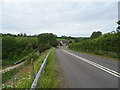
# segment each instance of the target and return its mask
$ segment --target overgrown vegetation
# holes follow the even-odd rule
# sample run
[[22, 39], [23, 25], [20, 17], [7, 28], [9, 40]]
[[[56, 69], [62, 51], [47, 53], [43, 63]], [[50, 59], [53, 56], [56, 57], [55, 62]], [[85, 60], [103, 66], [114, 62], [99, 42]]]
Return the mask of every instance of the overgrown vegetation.
[[27, 58], [26, 62], [18, 67], [9, 71], [5, 71], [7, 72], [2, 73], [2, 83], [4, 83], [9, 80], [13, 78], [12, 77], [16, 75], [16, 73], [17, 73], [24, 68], [31, 64], [31, 59], [33, 58], [35, 62], [37, 60], [39, 56], [35, 53], [37, 52], [31, 52], [33, 53], [29, 55], [29, 58]]
[[28, 36], [25, 34], [11, 35], [13, 34], [3, 34], [2, 41], [2, 57], [3, 61], [2, 65], [4, 66], [7, 65], [11, 65], [15, 62], [23, 58], [29, 54], [30, 53], [36, 50], [37, 50], [41, 53], [50, 48], [53, 46], [54, 47], [56, 47], [58, 43], [56, 39], [56, 35], [55, 35], [51, 33], [42, 33], [44, 34], [40, 34], [37, 36]]
[[[31, 84], [33, 80], [33, 78], [31, 78], [31, 69], [30, 65], [26, 66], [25, 64], [19, 67], [9, 71], [3, 74], [3, 82], [2, 87], [5, 88], [30, 88]], [[14, 80], [14, 84], [13, 82]]]
[[90, 38], [94, 39], [99, 37], [102, 36], [102, 32], [98, 31], [97, 32], [93, 32]]
[[2, 83], [5, 83], [5, 81], [12, 79], [12, 75], [13, 76], [23, 68], [21, 67], [25, 67], [23, 65], [19, 67], [12, 70], [8, 71], [4, 73], [2, 73]]
[[10, 34], [3, 34], [3, 36], [2, 41], [3, 39], [2, 47], [3, 57], [3, 62], [2, 64], [6, 66], [7, 65], [11, 65], [15, 62], [27, 56], [29, 56], [28, 57], [24, 64], [16, 68], [4, 73], [2, 73], [2, 79], [3, 87], [6, 88], [14, 88], [14, 86], [12, 78], [14, 77], [15, 79], [15, 88], [30, 88], [31, 85], [34, 79], [31, 73], [32, 71], [31, 61], [33, 60], [34, 65], [34, 73], [36, 74], [38, 71], [40, 67], [40, 63], [41, 65], [43, 61], [48, 52], [47, 50], [52, 47], [56, 47], [58, 43], [56, 39], [54, 34], [50, 33], [46, 33], [35, 36], [28, 36], [25, 34], [14, 35]]
[[34, 72], [37, 73], [40, 67], [43, 62], [43, 61], [48, 53], [49, 50], [48, 50], [43, 53], [40, 54], [42, 55], [38, 58], [39, 59], [35, 61], [34, 64]]
[[[3, 81], [4, 85], [3, 83], [3, 88], [14, 88], [15, 85], [15, 88], [30, 88], [32, 83], [34, 79], [33, 77], [34, 77], [32, 73], [31, 59], [34, 58], [33, 63], [34, 61], [34, 72], [36, 75], [40, 67], [40, 63], [41, 65], [44, 59], [48, 53], [48, 50], [44, 52], [37, 56], [40, 56], [37, 58], [35, 51], [27, 60], [23, 65], [19, 67], [4, 73], [3, 74]], [[14, 84], [13, 81], [13, 76], [14, 78]]]
[[27, 53], [29, 53], [35, 50], [35, 48], [36, 50], [38, 46], [37, 41], [38, 43], [37, 38], [31, 37], [16, 37], [8, 35], [4, 36], [3, 35], [2, 42], [3, 42], [2, 45], [2, 50], [3, 48], [2, 52], [3, 56], [2, 54], [3, 64], [2, 62], [3, 66], [6, 65], [10, 65], [17, 61], [21, 59], [25, 56], [29, 54]]
[[119, 55], [120, 55], [119, 51], [120, 52], [119, 46], [120, 44], [120, 32], [116, 31], [117, 32], [113, 32], [105, 34], [97, 38], [93, 39], [91, 39], [83, 40], [77, 43], [73, 43], [69, 45], [69, 48], [77, 51], [82, 51], [94, 53], [99, 55], [103, 55], [108, 56], [115, 58], [120, 58]]
[[47, 60], [47, 62], [43, 73], [42, 74], [42, 75], [39, 81], [38, 82], [37, 88], [58, 88], [59, 80], [59, 78], [57, 70], [56, 58], [55, 53], [55, 48], [53, 48]]
[[38, 36], [38, 40], [39, 42], [37, 43], [42, 44], [48, 44], [52, 46], [56, 47], [58, 43], [56, 39], [57, 36], [51, 33], [42, 33], [44, 34], [39, 34]]

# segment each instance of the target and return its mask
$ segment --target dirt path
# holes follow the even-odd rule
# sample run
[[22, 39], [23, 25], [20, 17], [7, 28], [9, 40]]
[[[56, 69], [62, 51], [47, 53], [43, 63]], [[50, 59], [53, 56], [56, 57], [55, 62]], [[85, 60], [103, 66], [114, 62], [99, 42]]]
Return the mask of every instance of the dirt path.
[[16, 65], [8, 67], [2, 70], [0, 70], [0, 73], [4, 73], [11, 70], [20, 66], [25, 63], [25, 62], [26, 61], [22, 62]]

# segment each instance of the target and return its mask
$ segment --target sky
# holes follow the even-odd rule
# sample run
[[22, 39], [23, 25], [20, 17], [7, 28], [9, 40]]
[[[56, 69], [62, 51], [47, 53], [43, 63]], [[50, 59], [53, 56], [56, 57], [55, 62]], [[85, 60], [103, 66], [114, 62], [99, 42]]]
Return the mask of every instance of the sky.
[[117, 25], [116, 23], [118, 20], [118, 2], [34, 2], [36, 1], [28, 2], [30, 1], [22, 2], [10, 2], [4, 1], [4, 3], [0, 3], [0, 21], [1, 19], [0, 26], [0, 32], [5, 33], [10, 33], [14, 34], [23, 33], [27, 33], [28, 35], [32, 34], [30, 35], [45, 33], [53, 33], [57, 35], [58, 36], [67, 35], [65, 36], [84, 37], [89, 37], [92, 33], [94, 31], [100, 31], [104, 33], [110, 32], [116, 30]]

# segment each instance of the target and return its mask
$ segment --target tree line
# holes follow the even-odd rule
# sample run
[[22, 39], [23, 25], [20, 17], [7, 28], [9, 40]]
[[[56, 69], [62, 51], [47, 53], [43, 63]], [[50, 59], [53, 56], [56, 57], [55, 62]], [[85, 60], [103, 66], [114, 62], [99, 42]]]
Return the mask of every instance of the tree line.
[[19, 35], [21, 34], [16, 35], [10, 34], [2, 34], [2, 55], [3, 63], [7, 61], [7, 60], [11, 60], [11, 62], [15, 62], [15, 61], [20, 59], [21, 58], [22, 58], [27, 55], [29, 55], [27, 54], [36, 50], [40, 52], [41, 53], [46, 50], [52, 47], [56, 47], [58, 43], [56, 39], [56, 35], [55, 35], [51, 33], [43, 33], [45, 34], [40, 34], [36, 36], [37, 35], [29, 36], [25, 35], [27, 34]]

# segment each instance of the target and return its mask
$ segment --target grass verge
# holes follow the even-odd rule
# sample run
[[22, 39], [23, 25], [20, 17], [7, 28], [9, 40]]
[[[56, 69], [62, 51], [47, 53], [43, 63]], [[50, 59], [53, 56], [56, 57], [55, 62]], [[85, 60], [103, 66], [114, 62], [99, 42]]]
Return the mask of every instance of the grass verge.
[[120, 61], [120, 59], [107, 56], [103, 55], [99, 55], [91, 52], [80, 51], [71, 49], [68, 50], [76, 51], [77, 52], [86, 54], [96, 56], [108, 59], [113, 60]]
[[[3, 76], [3, 78], [2, 78], [4, 82], [2, 83], [2, 87], [5, 88], [14, 88], [15, 85], [15, 88], [30, 88], [33, 81], [34, 80], [32, 74], [31, 75], [32, 68], [30, 62], [30, 60], [27, 60], [29, 61], [25, 63], [23, 67], [23, 65], [10, 71], [6, 72], [2, 74]], [[35, 60], [34, 61], [34, 72], [37, 73], [40, 67], [40, 65], [44, 59], [48, 52], [48, 50], [44, 52], [39, 55], [39, 56], [40, 57]], [[16, 83], [13, 83], [13, 76], [14, 78], [14, 82]]]
[[37, 88], [58, 88], [59, 82], [60, 81], [58, 75], [57, 66], [56, 62], [57, 63], [56, 61], [55, 48], [52, 48], [51, 52], [47, 60], [47, 62], [44, 70], [41, 77], [38, 82]]

